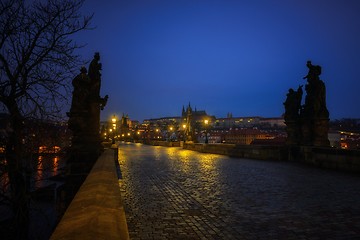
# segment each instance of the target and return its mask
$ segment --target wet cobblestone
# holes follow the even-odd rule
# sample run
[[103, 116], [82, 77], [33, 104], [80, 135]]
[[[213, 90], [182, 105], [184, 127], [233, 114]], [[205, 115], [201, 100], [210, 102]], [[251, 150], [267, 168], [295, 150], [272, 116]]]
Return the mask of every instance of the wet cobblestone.
[[313, 168], [293, 163], [242, 159], [212, 154], [204, 154], [178, 148], [155, 147], [138, 144], [120, 144], [119, 159], [122, 176], [120, 184], [131, 239], [323, 239], [360, 239], [360, 176]]

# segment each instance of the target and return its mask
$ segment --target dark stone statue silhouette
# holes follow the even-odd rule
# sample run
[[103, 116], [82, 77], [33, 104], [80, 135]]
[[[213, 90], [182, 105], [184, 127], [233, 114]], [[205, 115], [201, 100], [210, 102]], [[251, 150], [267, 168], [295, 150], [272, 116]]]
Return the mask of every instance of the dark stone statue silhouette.
[[90, 110], [91, 119], [88, 120], [91, 122], [89, 122], [91, 130], [92, 131], [99, 133], [100, 129], [100, 110], [102, 110], [106, 104], [108, 98], [107, 94], [104, 99], [100, 97], [101, 77], [102, 64], [100, 62], [99, 64], [100, 56], [98, 52], [94, 53], [94, 58], [91, 62], [89, 66], [89, 75], [88, 73], [90, 80], [90, 87], [89, 91], [90, 107], [89, 112]]
[[86, 144], [93, 140], [93, 144], [97, 143], [98, 147], [96, 149], [100, 148], [100, 138], [99, 134], [100, 126], [100, 112], [105, 106], [108, 98], [107, 94], [104, 98], [100, 98], [101, 75], [100, 71], [102, 68], [101, 63], [99, 63], [100, 57], [99, 53], [95, 53], [94, 58], [90, 64], [88, 74], [85, 67], [81, 67], [81, 73], [74, 78], [72, 83], [74, 88], [71, 108], [68, 114], [69, 118], [69, 127], [73, 133], [73, 145], [77, 146], [79, 142], [81, 146], [86, 136], [87, 139]]
[[69, 128], [72, 132], [72, 141], [68, 156], [67, 165], [68, 172], [65, 187], [66, 196], [64, 200], [65, 204], [68, 204], [71, 200], [84, 180], [102, 151], [100, 132], [100, 112], [106, 105], [108, 98], [107, 94], [104, 98], [100, 98], [101, 74], [100, 72], [102, 68], [101, 63], [99, 63], [100, 57], [99, 53], [95, 53], [93, 61], [91, 61], [88, 72], [85, 67], [81, 68], [80, 74], [75, 77], [72, 82], [74, 88], [72, 102], [70, 110], [67, 114], [69, 118], [68, 123]]
[[311, 61], [307, 61], [306, 67], [307, 66], [309, 70], [307, 75], [302, 79], [306, 79], [311, 82], [313, 80], [317, 80], [315, 79], [319, 80], [319, 76], [321, 73], [321, 67], [318, 65], [312, 65]]
[[[285, 121], [287, 128], [288, 137], [287, 142], [289, 144], [298, 144], [316, 146], [329, 146], [328, 131], [329, 113], [326, 106], [326, 90], [324, 82], [320, 79], [321, 71], [321, 67], [317, 65], [313, 65], [311, 61], [307, 61], [308, 73], [303, 79], [307, 79], [307, 84], [305, 85], [306, 95], [304, 105], [299, 108], [299, 100], [301, 103], [301, 96], [300, 100], [297, 98], [300, 93], [296, 94], [293, 90], [288, 93], [287, 98], [284, 104], [285, 106]], [[299, 111], [298, 115], [295, 114]]]
[[102, 70], [102, 65], [103, 64], [99, 63], [100, 59], [100, 55], [97, 51], [94, 55], [94, 57], [89, 66], [89, 76], [92, 81], [93, 86], [95, 91], [95, 94], [99, 95], [100, 89], [100, 83], [101, 75], [100, 71]]
[[285, 120], [292, 121], [292, 120], [296, 120], [299, 118], [301, 106], [301, 101], [303, 92], [302, 88], [302, 84], [301, 86], [299, 86], [297, 91], [295, 91], [291, 88], [290, 87], [285, 103], [284, 101], [285, 109]]
[[303, 93], [302, 86], [303, 85], [299, 86], [297, 91], [295, 91], [291, 88], [290, 87], [285, 103], [284, 101], [285, 110], [285, 114], [284, 118], [287, 125], [287, 133], [288, 137], [287, 140], [287, 144], [298, 144], [301, 137], [301, 130], [299, 126], [300, 122], [301, 101]]
[[74, 86], [71, 108], [68, 114], [69, 118], [68, 125], [69, 127], [74, 133], [79, 134], [80, 131], [85, 131], [86, 127], [86, 121], [83, 120], [83, 116], [88, 115], [89, 103], [88, 98], [89, 92], [90, 80], [87, 74], [87, 69], [83, 66], [80, 71], [82, 72], [74, 78], [72, 82], [73, 88]]

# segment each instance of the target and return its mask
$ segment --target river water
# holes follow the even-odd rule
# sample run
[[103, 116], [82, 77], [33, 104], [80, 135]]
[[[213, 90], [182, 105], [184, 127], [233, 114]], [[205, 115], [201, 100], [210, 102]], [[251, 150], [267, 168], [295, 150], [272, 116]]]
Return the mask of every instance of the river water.
[[[30, 234], [29, 239], [48, 239], [50, 236], [57, 219], [56, 204], [56, 191], [57, 187], [63, 184], [63, 179], [61, 175], [65, 166], [65, 157], [61, 155], [48, 154], [37, 156], [25, 164], [26, 180], [27, 188], [29, 191], [30, 223]], [[6, 160], [2, 159], [0, 164], [2, 167], [0, 171], [0, 178], [1, 194], [9, 197], [9, 183], [8, 176], [6, 172]], [[0, 221], [6, 221], [6, 219], [11, 219], [12, 213], [10, 210], [10, 206], [6, 202], [0, 201]], [[6, 224], [0, 224], [0, 234], [6, 239], [12, 237], [11, 228], [11, 221], [10, 223], [10, 227]], [[20, 229], [15, 231], [21, 231]]]

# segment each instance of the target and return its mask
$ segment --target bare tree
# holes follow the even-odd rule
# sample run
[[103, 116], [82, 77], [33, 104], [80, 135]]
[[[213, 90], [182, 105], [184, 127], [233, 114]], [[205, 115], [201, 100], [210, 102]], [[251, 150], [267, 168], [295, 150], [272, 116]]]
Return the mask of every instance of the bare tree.
[[80, 31], [90, 29], [89, 25], [92, 16], [82, 16], [80, 9], [83, 4], [84, 0], [50, 0], [46, 1], [36, 0], [32, 1], [18, 0], [5, 0], [0, 2], [0, 105], [9, 113], [11, 130], [6, 148], [6, 157], [8, 165], [8, 173], [13, 209], [17, 224], [17, 229], [20, 229], [18, 239], [26, 238], [28, 219], [28, 199], [23, 170], [24, 163], [23, 150], [23, 122], [25, 118], [52, 118], [61, 112], [63, 105], [67, 103], [67, 93], [69, 93], [71, 80], [75, 71], [79, 69], [82, 61], [75, 51], [82, 47], [72, 40], [74, 34]]

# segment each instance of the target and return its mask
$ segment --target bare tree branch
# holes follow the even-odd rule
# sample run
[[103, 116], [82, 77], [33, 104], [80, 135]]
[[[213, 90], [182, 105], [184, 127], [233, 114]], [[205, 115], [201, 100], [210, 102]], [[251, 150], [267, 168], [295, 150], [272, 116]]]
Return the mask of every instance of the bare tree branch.
[[35, 0], [31, 1], [19, 0], [1, 0], [0, 5], [0, 106], [10, 114], [10, 122], [11, 128], [6, 147], [7, 172], [9, 181], [9, 195], [4, 195], [0, 190], [0, 201], [8, 201], [7, 196], [11, 199], [12, 208], [16, 221], [15, 229], [19, 229], [17, 239], [26, 239], [26, 231], [29, 220], [29, 213], [27, 191], [24, 176], [24, 156], [25, 148], [23, 140], [26, 139], [26, 134], [23, 130], [24, 118], [51, 119], [59, 116], [70, 92], [72, 79], [83, 63], [76, 51], [83, 46], [73, 41], [73, 36], [77, 33], [91, 28], [90, 23], [93, 15], [82, 17], [80, 10], [85, 0]]
[[[53, 111], [58, 112], [56, 104], [42, 104], [49, 100], [62, 102], [69, 91], [70, 81], [74, 72], [83, 63], [75, 53], [83, 45], [79, 45], [70, 38], [78, 32], [85, 30], [91, 29], [90, 24], [93, 15], [83, 17], [79, 11], [84, 1], [72, 1], [68, 0], [64, 1], [35, 1], [31, 6], [25, 6], [22, 0], [10, 0], [1, 4], [0, 17], [0, 101], [7, 106], [9, 98], [19, 103], [26, 99], [31, 99], [33, 104], [33, 109], [28, 103], [26, 108], [20, 108], [23, 115], [36, 114], [45, 114]], [[12, 15], [12, 24], [8, 23], [9, 12], [16, 13], [17, 16]], [[45, 94], [38, 94], [39, 89], [48, 90]], [[39, 104], [34, 104], [36, 99]], [[41, 108], [41, 111], [33, 111]]]

